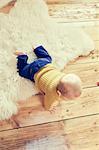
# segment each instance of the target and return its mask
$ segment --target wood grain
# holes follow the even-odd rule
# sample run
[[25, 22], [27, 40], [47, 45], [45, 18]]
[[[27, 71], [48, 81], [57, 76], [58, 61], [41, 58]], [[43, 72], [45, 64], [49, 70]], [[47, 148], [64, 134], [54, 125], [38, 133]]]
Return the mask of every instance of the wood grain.
[[14, 150], [31, 150], [29, 149], [38, 150], [42, 150], [46, 149], [47, 150], [51, 149], [56, 150], [98, 150], [99, 148], [99, 115], [94, 115], [92, 116], [82, 117], [64, 121], [64, 123], [62, 122], [51, 123], [42, 125], [32, 126], [11, 130], [0, 132], [0, 149], [3, 150], [7, 149], [9, 150], [13, 149]]
[[55, 148], [59, 147], [59, 148], [55, 150], [59, 150], [59, 149], [63, 150], [64, 147], [66, 143], [65, 142], [63, 134], [63, 127], [64, 127], [62, 122], [55, 122], [57, 123], [44, 124], [46, 125], [31, 126], [26, 128], [22, 128], [13, 130], [5, 131], [0, 133], [0, 150], [12, 150], [10, 149], [17, 150], [32, 150], [30, 149], [37, 150], [44, 150], [45, 148], [49, 150], [51, 147]]
[[94, 115], [92, 116], [80, 118], [78, 118], [70, 120], [64, 122], [65, 124], [65, 128], [66, 140], [67, 144], [68, 142], [69, 150], [99, 150], [99, 115]]
[[[89, 87], [96, 86], [96, 82], [98, 81], [99, 75], [99, 62], [93, 63], [86, 63], [82, 62], [84, 63], [80, 64], [74, 65], [76, 64], [72, 65], [67, 65], [65, 71], [63, 72], [70, 73], [74, 73], [78, 75], [82, 79], [83, 83], [83, 87]], [[98, 61], [98, 58], [97, 59]]]
[[44, 0], [49, 4], [64, 4], [62, 3], [66, 4], [64, 3], [71, 4], [74, 3], [72, 4], [85, 3], [94, 3], [99, 2], [98, 0]]
[[58, 21], [62, 22], [66, 22], [81, 21], [86, 21], [90, 20], [89, 21], [93, 20], [94, 21], [99, 19], [99, 7], [98, 3], [96, 4], [92, 3], [94, 4], [87, 3], [89, 4], [83, 3], [85, 4], [63, 4], [59, 5], [59, 4], [48, 5], [49, 11], [49, 15], [50, 13], [51, 17], [58, 19]]

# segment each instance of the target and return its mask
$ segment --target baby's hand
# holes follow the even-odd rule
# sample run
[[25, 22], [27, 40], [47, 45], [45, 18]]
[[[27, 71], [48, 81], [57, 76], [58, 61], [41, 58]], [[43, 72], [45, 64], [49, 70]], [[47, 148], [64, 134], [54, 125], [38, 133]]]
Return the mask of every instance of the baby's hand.
[[56, 111], [58, 107], [57, 106], [59, 105], [59, 101], [55, 101], [50, 108], [49, 111], [51, 114], [55, 114]]
[[57, 107], [55, 106], [49, 110], [50, 114], [55, 114], [55, 113], [57, 109]]

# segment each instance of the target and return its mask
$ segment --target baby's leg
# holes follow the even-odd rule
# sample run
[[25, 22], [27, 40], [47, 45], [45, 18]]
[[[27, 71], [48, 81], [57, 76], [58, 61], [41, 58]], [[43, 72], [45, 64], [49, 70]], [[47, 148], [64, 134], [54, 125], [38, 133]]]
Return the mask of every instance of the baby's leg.
[[18, 58], [17, 63], [17, 68], [20, 76], [26, 78], [26, 79], [30, 79], [30, 73], [29, 75], [30, 69], [30, 64], [27, 63], [28, 57], [27, 55], [23, 54], [24, 55], [19, 55], [19, 52], [18, 55], [17, 60]]
[[17, 58], [18, 59], [17, 62], [17, 68], [20, 75], [21, 75], [21, 73], [23, 69], [26, 65], [29, 65], [27, 64], [28, 56], [24, 54], [20, 55], [18, 55]]
[[16, 58], [18, 59], [17, 64], [17, 68], [20, 76], [30, 80], [33, 81], [34, 81], [35, 67], [34, 63], [35, 64], [34, 62], [33, 62], [29, 64], [27, 63], [28, 57], [28, 56], [24, 54], [25, 55], [20, 55]]
[[52, 61], [52, 59], [48, 52], [47, 52], [43, 46], [40, 46], [34, 49], [34, 52], [38, 58], [46, 58], [50, 61]]

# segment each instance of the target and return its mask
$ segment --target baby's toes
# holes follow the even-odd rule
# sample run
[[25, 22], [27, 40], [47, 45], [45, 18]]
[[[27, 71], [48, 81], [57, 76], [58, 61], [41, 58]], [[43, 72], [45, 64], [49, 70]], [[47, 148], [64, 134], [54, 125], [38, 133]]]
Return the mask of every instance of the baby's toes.
[[25, 53], [17, 51], [13, 53], [18, 56], [20, 55], [24, 55]]

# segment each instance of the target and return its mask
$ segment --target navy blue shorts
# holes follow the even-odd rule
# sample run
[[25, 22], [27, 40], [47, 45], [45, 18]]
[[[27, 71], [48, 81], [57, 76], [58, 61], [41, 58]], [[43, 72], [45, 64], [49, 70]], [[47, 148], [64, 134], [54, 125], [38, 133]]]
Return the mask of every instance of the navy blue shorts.
[[34, 76], [36, 72], [37, 72], [43, 67], [47, 64], [52, 62], [52, 58], [51, 57], [48, 53], [44, 48], [43, 46], [40, 46], [34, 49], [34, 53], [35, 53], [37, 57], [36, 61], [35, 59], [32, 63], [27, 63], [28, 59], [28, 56], [24, 54], [22, 55], [20, 55], [16, 58], [18, 59], [17, 62], [17, 68], [20, 76], [30, 80], [34, 82], [35, 82], [34, 80]]

